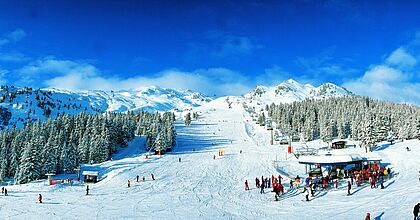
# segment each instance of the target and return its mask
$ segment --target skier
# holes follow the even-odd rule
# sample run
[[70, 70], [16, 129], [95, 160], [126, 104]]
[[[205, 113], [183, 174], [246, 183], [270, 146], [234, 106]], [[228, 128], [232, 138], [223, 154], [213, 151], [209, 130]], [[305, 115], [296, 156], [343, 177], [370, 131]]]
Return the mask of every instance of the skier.
[[152, 180], [155, 180], [154, 175], [152, 172], [151, 176]]
[[86, 195], [89, 195], [89, 186], [87, 184], [86, 189]]
[[7, 196], [8, 196], [8, 192], [6, 188], [4, 190], [4, 195]]
[[371, 218], [370, 217], [370, 213], [367, 213], [366, 218], [365, 216], [365, 220], [370, 220]]
[[130, 188], [130, 180], [128, 180], [128, 188]]
[[4, 194], [5, 187], [2, 187], [2, 194]]
[[277, 187], [278, 187], [278, 191], [282, 193], [283, 195], [284, 193], [284, 188], [282, 184], [278, 184]]
[[384, 190], [384, 184], [383, 186], [384, 179], [383, 181], [383, 176], [382, 176], [380, 177], [379, 178], [379, 182], [382, 190], [383, 188]]
[[213, 157], [214, 161], [216, 158], [215, 154]]
[[265, 184], [265, 180], [263, 176], [261, 176], [261, 180], [260, 185], [264, 185], [265, 187], [266, 182]]
[[145, 177], [143, 175], [142, 180], [144, 183], [145, 181]]
[[139, 182], [139, 176], [137, 174], [136, 178], [136, 182]]
[[288, 188], [293, 189], [293, 181], [294, 180], [290, 179], [290, 186], [289, 184], [290, 187]]
[[38, 198], [39, 203], [42, 203], [42, 195], [40, 194], [39, 193]]
[[260, 186], [260, 182], [258, 178], [255, 179], [256, 183], [256, 188], [259, 188]]
[[181, 158], [177, 159], [180, 161], [178, 162], [181, 162]]
[[376, 182], [374, 177], [370, 177], [371, 181], [370, 179], [371, 183], [371, 189], [374, 188], [376, 188]]
[[309, 191], [305, 185], [304, 188], [304, 189], [302, 193], [306, 194], [305, 195], [306, 201], [309, 201]]
[[273, 184], [273, 191], [275, 194], [275, 201], [278, 201], [279, 193], [278, 189], [276, 186], [275, 188]]
[[350, 181], [347, 182], [348, 194], [346, 195], [351, 195], [350, 189], [351, 191], [351, 185]]
[[281, 185], [282, 178], [283, 179], [279, 173], [278, 180]]
[[240, 150], [240, 154], [242, 154], [242, 150]]
[[391, 179], [392, 177], [391, 169], [388, 167], [387, 171], [388, 175], [388, 179]]
[[245, 180], [245, 190], [249, 190], [249, 187], [248, 182], [249, 181]]
[[322, 181], [323, 189], [326, 189], [327, 182], [326, 178], [322, 178]]
[[261, 185], [261, 189], [260, 194], [265, 193], [264, 191], [265, 185], [264, 181], [265, 183], [264, 178]]
[[310, 188], [310, 192], [312, 197], [314, 197], [315, 191], [315, 184], [311, 183], [309, 186]]
[[338, 185], [338, 179], [336, 179], [335, 183], [335, 187], [338, 188], [339, 183]]
[[299, 189], [301, 179], [300, 178], [298, 174], [296, 178], [295, 177], [296, 186], [297, 184], [296, 188]]
[[418, 218], [419, 211], [420, 207], [420, 203], [417, 203], [414, 207], [413, 212], [414, 216], [414, 220], [417, 220]]

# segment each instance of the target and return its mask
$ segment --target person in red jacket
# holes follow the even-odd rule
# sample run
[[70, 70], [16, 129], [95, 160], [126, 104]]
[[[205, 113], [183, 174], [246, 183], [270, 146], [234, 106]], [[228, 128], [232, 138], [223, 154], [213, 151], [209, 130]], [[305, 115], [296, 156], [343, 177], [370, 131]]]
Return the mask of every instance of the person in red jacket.
[[371, 218], [370, 217], [370, 213], [367, 213], [366, 218], [365, 216], [365, 220], [370, 220]]
[[277, 182], [273, 182], [273, 186], [272, 184], [273, 188], [272, 192], [274, 192], [278, 187], [278, 183]]
[[278, 191], [282, 193], [283, 195], [284, 193], [284, 188], [282, 184], [280, 183], [276, 186], [278, 187]]
[[248, 182], [249, 181], [245, 180], [245, 190], [249, 190], [249, 187]]
[[40, 194], [39, 193], [38, 198], [39, 203], [42, 203], [42, 195]]

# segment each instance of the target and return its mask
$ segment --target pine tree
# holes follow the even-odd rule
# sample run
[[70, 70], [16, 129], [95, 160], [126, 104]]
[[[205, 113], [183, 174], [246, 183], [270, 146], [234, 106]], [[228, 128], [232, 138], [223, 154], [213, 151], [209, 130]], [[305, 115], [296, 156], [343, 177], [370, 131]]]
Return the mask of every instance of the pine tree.
[[36, 132], [35, 130], [33, 137], [34, 137], [26, 146], [22, 156], [18, 170], [15, 176], [15, 183], [17, 184], [21, 184], [30, 182], [30, 181], [38, 179], [40, 177], [40, 173], [41, 169], [40, 170], [39, 153], [39, 140], [36, 136]]
[[190, 126], [191, 124], [191, 116], [190, 112], [188, 112], [185, 117], [185, 124], [186, 126]]

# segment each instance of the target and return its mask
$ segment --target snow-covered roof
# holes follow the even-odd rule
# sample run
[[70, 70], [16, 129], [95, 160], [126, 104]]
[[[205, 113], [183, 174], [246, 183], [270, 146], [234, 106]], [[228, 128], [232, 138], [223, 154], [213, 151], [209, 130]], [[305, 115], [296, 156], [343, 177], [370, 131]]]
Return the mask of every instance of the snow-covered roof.
[[84, 175], [94, 176], [98, 176], [98, 171], [84, 171], [83, 170], [82, 175], [86, 176]]
[[303, 156], [299, 158], [299, 163], [306, 164], [335, 164], [348, 163], [360, 161], [367, 161], [358, 154], [352, 154], [340, 155], [324, 154], [326, 155], [316, 156]]

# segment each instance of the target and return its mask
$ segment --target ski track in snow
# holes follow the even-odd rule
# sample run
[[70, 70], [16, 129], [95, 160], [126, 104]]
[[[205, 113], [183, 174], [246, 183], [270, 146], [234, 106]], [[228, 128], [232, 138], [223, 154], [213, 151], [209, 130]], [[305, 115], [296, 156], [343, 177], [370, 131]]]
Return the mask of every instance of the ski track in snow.
[[[303, 190], [289, 189], [289, 178], [283, 179], [285, 192], [276, 203], [270, 188], [262, 195], [255, 186], [255, 177], [280, 175], [272, 163], [275, 158], [284, 159], [285, 147], [268, 145], [270, 135], [264, 128], [254, 124], [244, 111], [240, 103], [234, 102], [230, 110], [222, 100], [217, 100], [194, 110], [201, 112], [202, 117], [194, 121], [192, 127], [177, 123], [178, 145], [174, 151], [160, 157], [154, 155], [145, 160], [145, 151], [140, 150], [144, 143], [144, 139], [136, 138], [127, 149], [114, 156], [115, 160], [93, 165], [106, 178], [91, 186], [90, 196], [85, 196], [85, 185], [79, 183], [72, 186], [46, 186], [45, 181], [36, 181], [32, 183], [18, 186], [8, 186], [9, 196], [0, 196], [0, 219], [7, 219], [167, 219], [324, 219], [363, 219], [368, 211], [373, 218], [388, 219], [412, 219], [412, 207], [420, 200], [420, 184], [418, 180], [420, 141], [414, 140], [398, 143], [387, 148], [370, 154], [380, 156], [384, 163], [389, 163], [395, 173], [394, 178], [385, 182], [386, 190], [372, 189], [368, 186], [352, 187], [353, 196], [347, 196], [345, 187], [328, 191], [318, 191], [309, 203], [304, 200]], [[290, 170], [299, 171], [303, 168], [293, 158], [286, 162]], [[37, 193], [43, 194], [44, 204], [37, 204]], [[136, 182], [136, 175], [147, 177], [145, 182]], [[247, 178], [251, 190], [244, 192], [244, 182]], [[365, 154], [363, 149], [347, 149], [347, 151]], [[225, 151], [225, 156], [216, 156], [219, 149]], [[150, 177], [151, 173], [155, 174], [156, 180], [152, 181]], [[411, 147], [411, 153], [405, 150], [406, 145]], [[127, 188], [127, 180], [131, 181], [131, 187]], [[290, 173], [294, 176], [302, 173]]]

